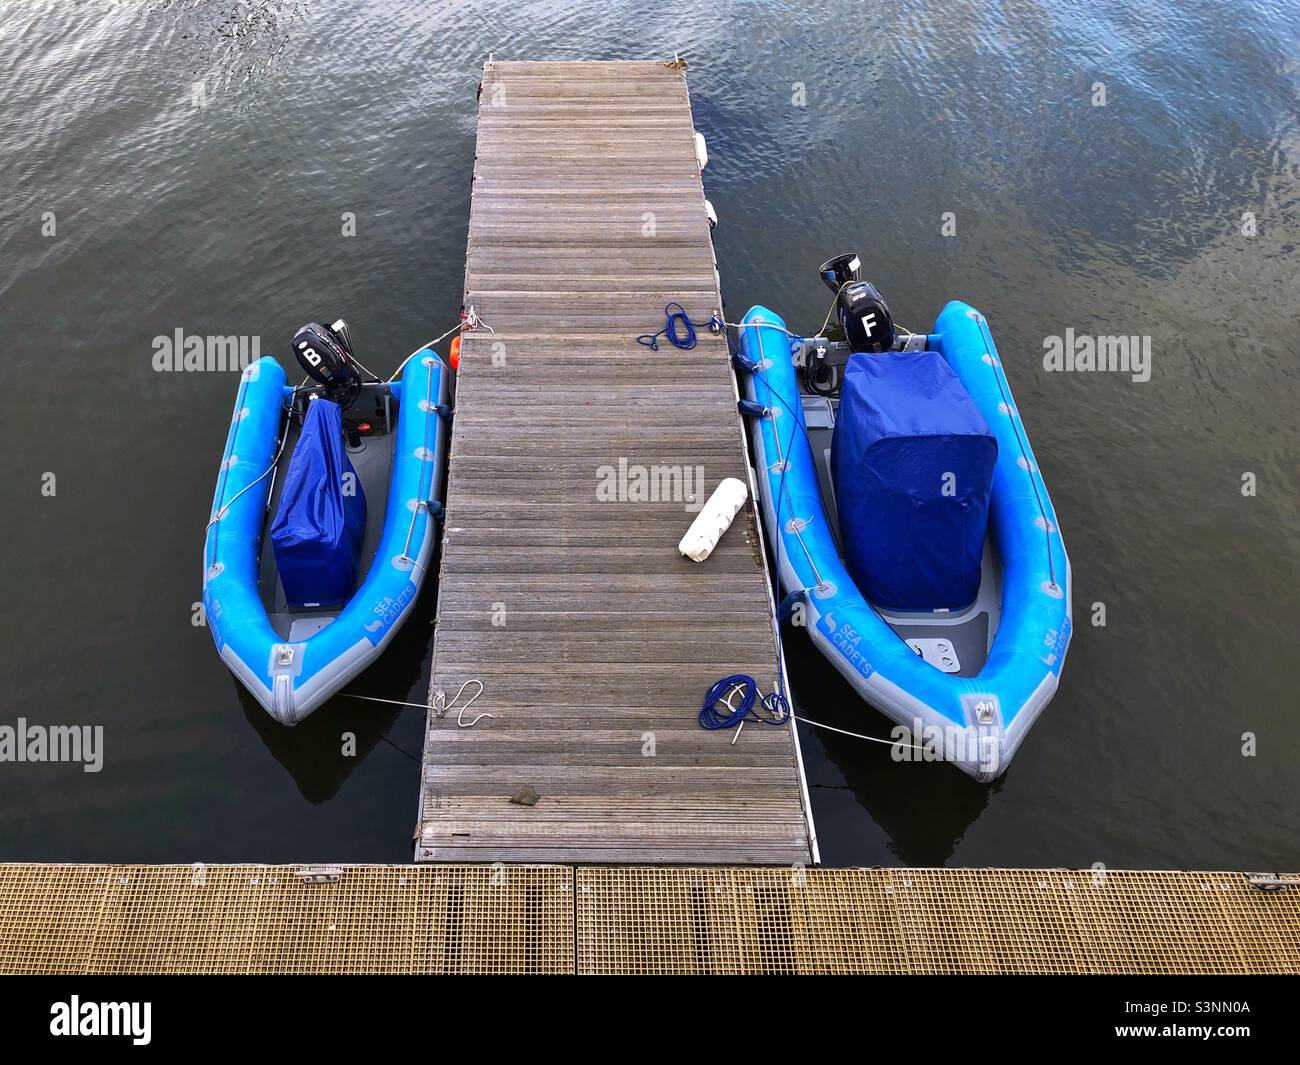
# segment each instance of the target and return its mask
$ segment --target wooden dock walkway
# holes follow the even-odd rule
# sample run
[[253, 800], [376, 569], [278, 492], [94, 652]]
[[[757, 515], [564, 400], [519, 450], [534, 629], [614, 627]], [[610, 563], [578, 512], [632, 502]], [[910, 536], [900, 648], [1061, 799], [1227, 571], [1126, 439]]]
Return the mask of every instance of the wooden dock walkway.
[[[709, 560], [699, 565], [680, 556], [676, 547], [694, 515], [681, 491], [702, 471], [704, 499], [727, 476], [749, 479], [725, 340], [702, 329], [695, 350], [638, 346], [635, 337], [663, 328], [665, 304], [679, 301], [695, 321], [706, 321], [721, 305], [684, 73], [657, 62], [489, 62], [483, 72], [464, 300], [487, 324], [462, 338], [430, 690], [452, 696], [475, 677], [485, 688], [464, 719], [491, 713], [474, 727], [459, 727], [455, 708], [444, 717], [429, 714], [415, 852], [418, 861], [808, 863], [814, 856], [794, 726], [748, 726], [740, 733], [703, 731], [695, 720], [705, 691], [727, 673], [749, 673], [769, 692], [778, 670], [765, 565], [751, 508], [741, 513]], [[525, 787], [539, 796], [532, 806], [509, 801]], [[642, 486], [663, 490], [653, 502], [639, 498]]]

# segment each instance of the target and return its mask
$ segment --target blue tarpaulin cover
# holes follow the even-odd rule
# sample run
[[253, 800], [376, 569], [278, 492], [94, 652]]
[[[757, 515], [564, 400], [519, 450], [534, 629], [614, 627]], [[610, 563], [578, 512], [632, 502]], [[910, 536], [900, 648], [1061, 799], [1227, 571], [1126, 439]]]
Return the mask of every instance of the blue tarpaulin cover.
[[868, 600], [882, 608], [907, 611], [962, 608], [974, 601], [978, 591], [997, 443], [971, 397], [939, 352], [853, 354], [846, 367], [832, 443], [832, 472], [846, 568]]
[[317, 399], [309, 403], [302, 430], [288, 467], [278, 510], [270, 531], [279, 576], [290, 606], [332, 605], [347, 601], [356, 587], [360, 552], [366, 521], [366, 502], [361, 485], [344, 447], [341, 407], [329, 400]]

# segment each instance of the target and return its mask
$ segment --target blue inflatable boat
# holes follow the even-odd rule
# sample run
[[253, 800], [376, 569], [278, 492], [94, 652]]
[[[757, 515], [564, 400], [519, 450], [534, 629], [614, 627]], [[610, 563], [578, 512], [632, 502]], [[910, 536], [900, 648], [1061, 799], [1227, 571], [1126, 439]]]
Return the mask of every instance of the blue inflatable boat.
[[897, 332], [877, 291], [856, 279], [856, 256], [828, 262], [847, 340], [797, 338], [775, 312], [757, 305], [738, 328], [739, 365], [754, 446], [765, 530], [778, 564], [784, 615], [805, 626], [816, 646], [865, 699], [903, 727], [893, 733], [904, 759], [949, 761], [982, 782], [1002, 773], [1056, 689], [1071, 636], [1070, 566], [1047, 490], [1018, 413], [986, 320], [976, 309], [958, 301], [946, 305], [929, 336]]
[[344, 322], [331, 327], [308, 326], [295, 337], [294, 352], [319, 384], [298, 389], [287, 385], [285, 372], [273, 358], [264, 357], [243, 371], [220, 469], [204, 551], [203, 600], [207, 622], [222, 660], [276, 721], [295, 726], [378, 657], [410, 613], [424, 580], [437, 535], [447, 432], [448, 368], [431, 349], [420, 350], [406, 362], [399, 381], [362, 383], [336, 340], [347, 335]]

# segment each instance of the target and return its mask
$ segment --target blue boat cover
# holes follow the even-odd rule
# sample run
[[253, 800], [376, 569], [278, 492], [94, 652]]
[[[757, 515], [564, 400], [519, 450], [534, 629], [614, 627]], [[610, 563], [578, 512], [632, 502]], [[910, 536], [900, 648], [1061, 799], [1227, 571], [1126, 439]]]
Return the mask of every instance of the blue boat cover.
[[357, 584], [359, 557], [366, 523], [366, 502], [361, 485], [344, 447], [341, 408], [335, 403], [321, 398], [309, 402], [302, 429], [285, 477], [279, 508], [270, 530], [276, 563], [287, 601], [292, 606], [316, 606], [337, 604], [349, 600]]
[[847, 363], [832, 442], [832, 472], [846, 568], [869, 602], [886, 609], [918, 611], [967, 607], [977, 596], [998, 443], [968, 393], [939, 352], [927, 352], [854, 354]]

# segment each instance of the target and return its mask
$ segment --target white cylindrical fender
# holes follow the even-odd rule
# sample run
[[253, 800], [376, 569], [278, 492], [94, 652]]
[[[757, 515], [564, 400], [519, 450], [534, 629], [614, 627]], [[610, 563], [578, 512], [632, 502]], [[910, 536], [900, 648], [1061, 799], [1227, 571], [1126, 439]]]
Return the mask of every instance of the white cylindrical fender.
[[741, 481], [734, 478], [723, 478], [691, 525], [679, 544], [679, 552], [698, 563], [707, 559], [748, 499], [748, 487]]
[[695, 151], [698, 167], [701, 171], [707, 166], [708, 160], [708, 154], [706, 142], [704, 135], [697, 131], [694, 134]]
[[709, 200], [705, 199], [705, 210], [710, 229], [716, 228], [718, 222], [718, 218], [715, 209]]

